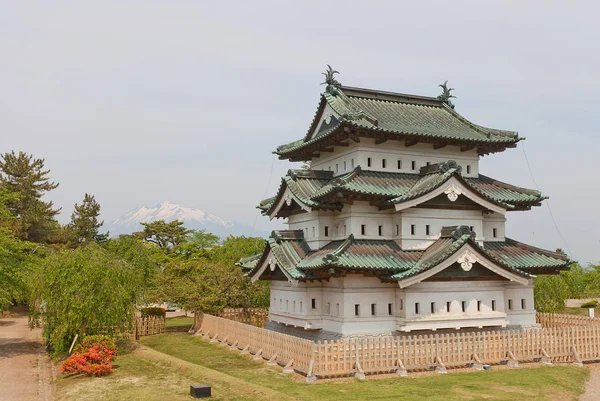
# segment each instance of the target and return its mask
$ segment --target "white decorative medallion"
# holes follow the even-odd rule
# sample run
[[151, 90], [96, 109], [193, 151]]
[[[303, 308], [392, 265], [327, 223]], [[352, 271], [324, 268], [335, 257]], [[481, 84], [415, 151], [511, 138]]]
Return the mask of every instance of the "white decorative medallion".
[[462, 193], [459, 188], [455, 187], [457, 186], [452, 185], [444, 192], [447, 196], [450, 201], [453, 202], [457, 200], [459, 195], [463, 194]]
[[331, 111], [327, 111], [324, 115], [324, 120], [325, 124], [329, 124], [331, 120], [332, 115]]
[[276, 267], [276, 261], [272, 258], [270, 258], [269, 261], [269, 266], [271, 271], [274, 271]]
[[292, 198], [289, 193], [287, 193], [284, 198], [287, 205], [287, 206], [291, 206], [292, 202]]
[[477, 260], [473, 254], [469, 252], [467, 252], [464, 254], [457, 260], [460, 264], [462, 269], [466, 272], [470, 271], [473, 265]]

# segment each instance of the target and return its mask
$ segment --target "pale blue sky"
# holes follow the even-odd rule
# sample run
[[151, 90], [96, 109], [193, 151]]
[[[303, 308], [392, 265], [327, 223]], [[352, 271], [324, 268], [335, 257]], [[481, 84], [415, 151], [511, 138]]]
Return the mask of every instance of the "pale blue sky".
[[[49, 196], [64, 210], [62, 220], [68, 219], [74, 204], [90, 191], [101, 203], [107, 222], [140, 204], [153, 205], [166, 199], [251, 225], [256, 215], [255, 205], [266, 191], [275, 146], [303, 137], [317, 106], [323, 72], [327, 63], [341, 72], [339, 80], [346, 85], [434, 96], [439, 92], [438, 84], [448, 79], [456, 94], [457, 111], [477, 124], [520, 131], [535, 177], [543, 192], [551, 197], [552, 211], [574, 257], [584, 262], [600, 260], [600, 217], [596, 211], [600, 200], [597, 163], [600, 140], [596, 121], [600, 104], [600, 66], [598, 8], [594, 2], [513, 1], [370, 2], [271, 2], [127, 1], [17, 2], [0, 0], [0, 151], [23, 150], [45, 159], [60, 187]], [[508, 213], [507, 236], [527, 242], [547, 248], [567, 248], [552, 224], [547, 205], [530, 212]], [[481, 173], [517, 185], [533, 187], [521, 147], [482, 158]], [[295, 165], [276, 160], [268, 195], [274, 194], [285, 171]], [[275, 226], [260, 216], [257, 226], [265, 230]]]

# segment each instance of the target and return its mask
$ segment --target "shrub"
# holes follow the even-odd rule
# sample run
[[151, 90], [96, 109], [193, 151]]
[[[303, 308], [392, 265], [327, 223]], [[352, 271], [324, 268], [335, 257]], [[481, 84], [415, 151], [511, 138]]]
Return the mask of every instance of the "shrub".
[[598, 301], [596, 300], [592, 300], [585, 303], [580, 306], [582, 308], [594, 308], [598, 305]]
[[150, 307], [146, 308], [142, 308], [141, 311], [142, 317], [154, 316], [165, 317], [166, 315], [166, 311], [164, 308], [156, 307]]
[[106, 375], [112, 371], [113, 367], [110, 363], [117, 353], [116, 347], [113, 340], [106, 336], [87, 336], [75, 349], [73, 354], [62, 364], [61, 374], [66, 372], [75, 374], [80, 373], [97, 376]]

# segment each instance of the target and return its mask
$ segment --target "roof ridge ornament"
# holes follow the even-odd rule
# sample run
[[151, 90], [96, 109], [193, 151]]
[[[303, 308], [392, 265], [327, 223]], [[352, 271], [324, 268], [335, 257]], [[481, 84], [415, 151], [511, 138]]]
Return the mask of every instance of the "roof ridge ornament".
[[456, 98], [455, 96], [450, 93], [455, 89], [453, 88], [448, 88], [447, 84], [448, 80], [446, 80], [443, 84], [437, 85], [443, 89], [442, 94], [437, 97], [438, 99], [447, 104], [450, 108], [454, 109], [455, 105], [449, 100], [452, 98]]
[[327, 84], [326, 91], [332, 95], [336, 95], [338, 93], [338, 89], [343, 85], [334, 78], [334, 74], [339, 74], [339, 71], [333, 70], [331, 66], [327, 64], [328, 69], [323, 73], [322, 73], [325, 77], [325, 81], [321, 85]]

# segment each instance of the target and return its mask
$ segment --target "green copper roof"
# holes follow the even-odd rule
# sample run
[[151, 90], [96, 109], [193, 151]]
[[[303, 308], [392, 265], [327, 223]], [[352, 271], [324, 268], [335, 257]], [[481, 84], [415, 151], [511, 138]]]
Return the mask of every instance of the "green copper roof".
[[528, 277], [539, 272], [546, 273], [555, 273], [570, 266], [570, 260], [564, 255], [551, 252], [529, 246], [510, 239], [503, 242], [485, 242], [480, 246], [474, 239], [474, 235], [467, 226], [445, 227], [439, 239], [424, 250], [402, 250], [396, 241], [388, 240], [356, 239], [352, 234], [344, 240], [336, 240], [317, 250], [311, 250], [305, 241], [301, 230], [293, 231], [274, 231], [268, 241], [265, 249], [261, 255], [257, 255], [246, 261], [241, 260], [240, 265], [246, 265], [252, 269], [247, 275], [253, 276], [265, 262], [270, 262], [266, 258], [271, 255], [278, 267], [285, 271], [286, 275], [294, 279], [307, 280], [330, 277], [339, 274], [339, 270], [367, 271], [375, 273], [383, 280], [399, 280], [419, 274], [436, 266], [449, 258], [468, 244], [479, 254], [496, 265], [521, 276]]
[[[312, 160], [312, 152], [317, 150], [319, 142], [330, 146], [345, 139], [343, 132], [347, 134], [352, 131], [358, 134], [389, 139], [408, 140], [416, 139], [423, 142], [436, 143], [440, 142], [458, 145], [465, 144], [485, 147], [481, 154], [502, 150], [517, 143], [521, 139], [516, 132], [493, 129], [471, 123], [439, 99], [420, 96], [398, 94], [359, 88], [341, 87], [332, 93], [327, 92], [323, 93], [316, 115], [305, 138], [278, 147], [275, 153], [282, 158], [291, 158], [299, 160]], [[312, 135], [327, 104], [339, 115], [317, 133]]]
[[332, 210], [341, 210], [347, 198], [377, 200], [382, 208], [415, 199], [437, 189], [454, 176], [461, 182], [483, 198], [508, 210], [524, 210], [539, 204], [545, 197], [541, 192], [510, 185], [483, 175], [476, 177], [462, 177], [460, 167], [452, 161], [427, 166], [418, 174], [383, 172], [363, 170], [359, 167], [348, 173], [334, 179], [331, 171], [290, 170], [282, 180], [277, 196], [261, 202], [258, 207], [266, 214], [272, 214], [276, 204], [281, 201], [288, 187], [295, 196], [297, 201], [310, 208]]

